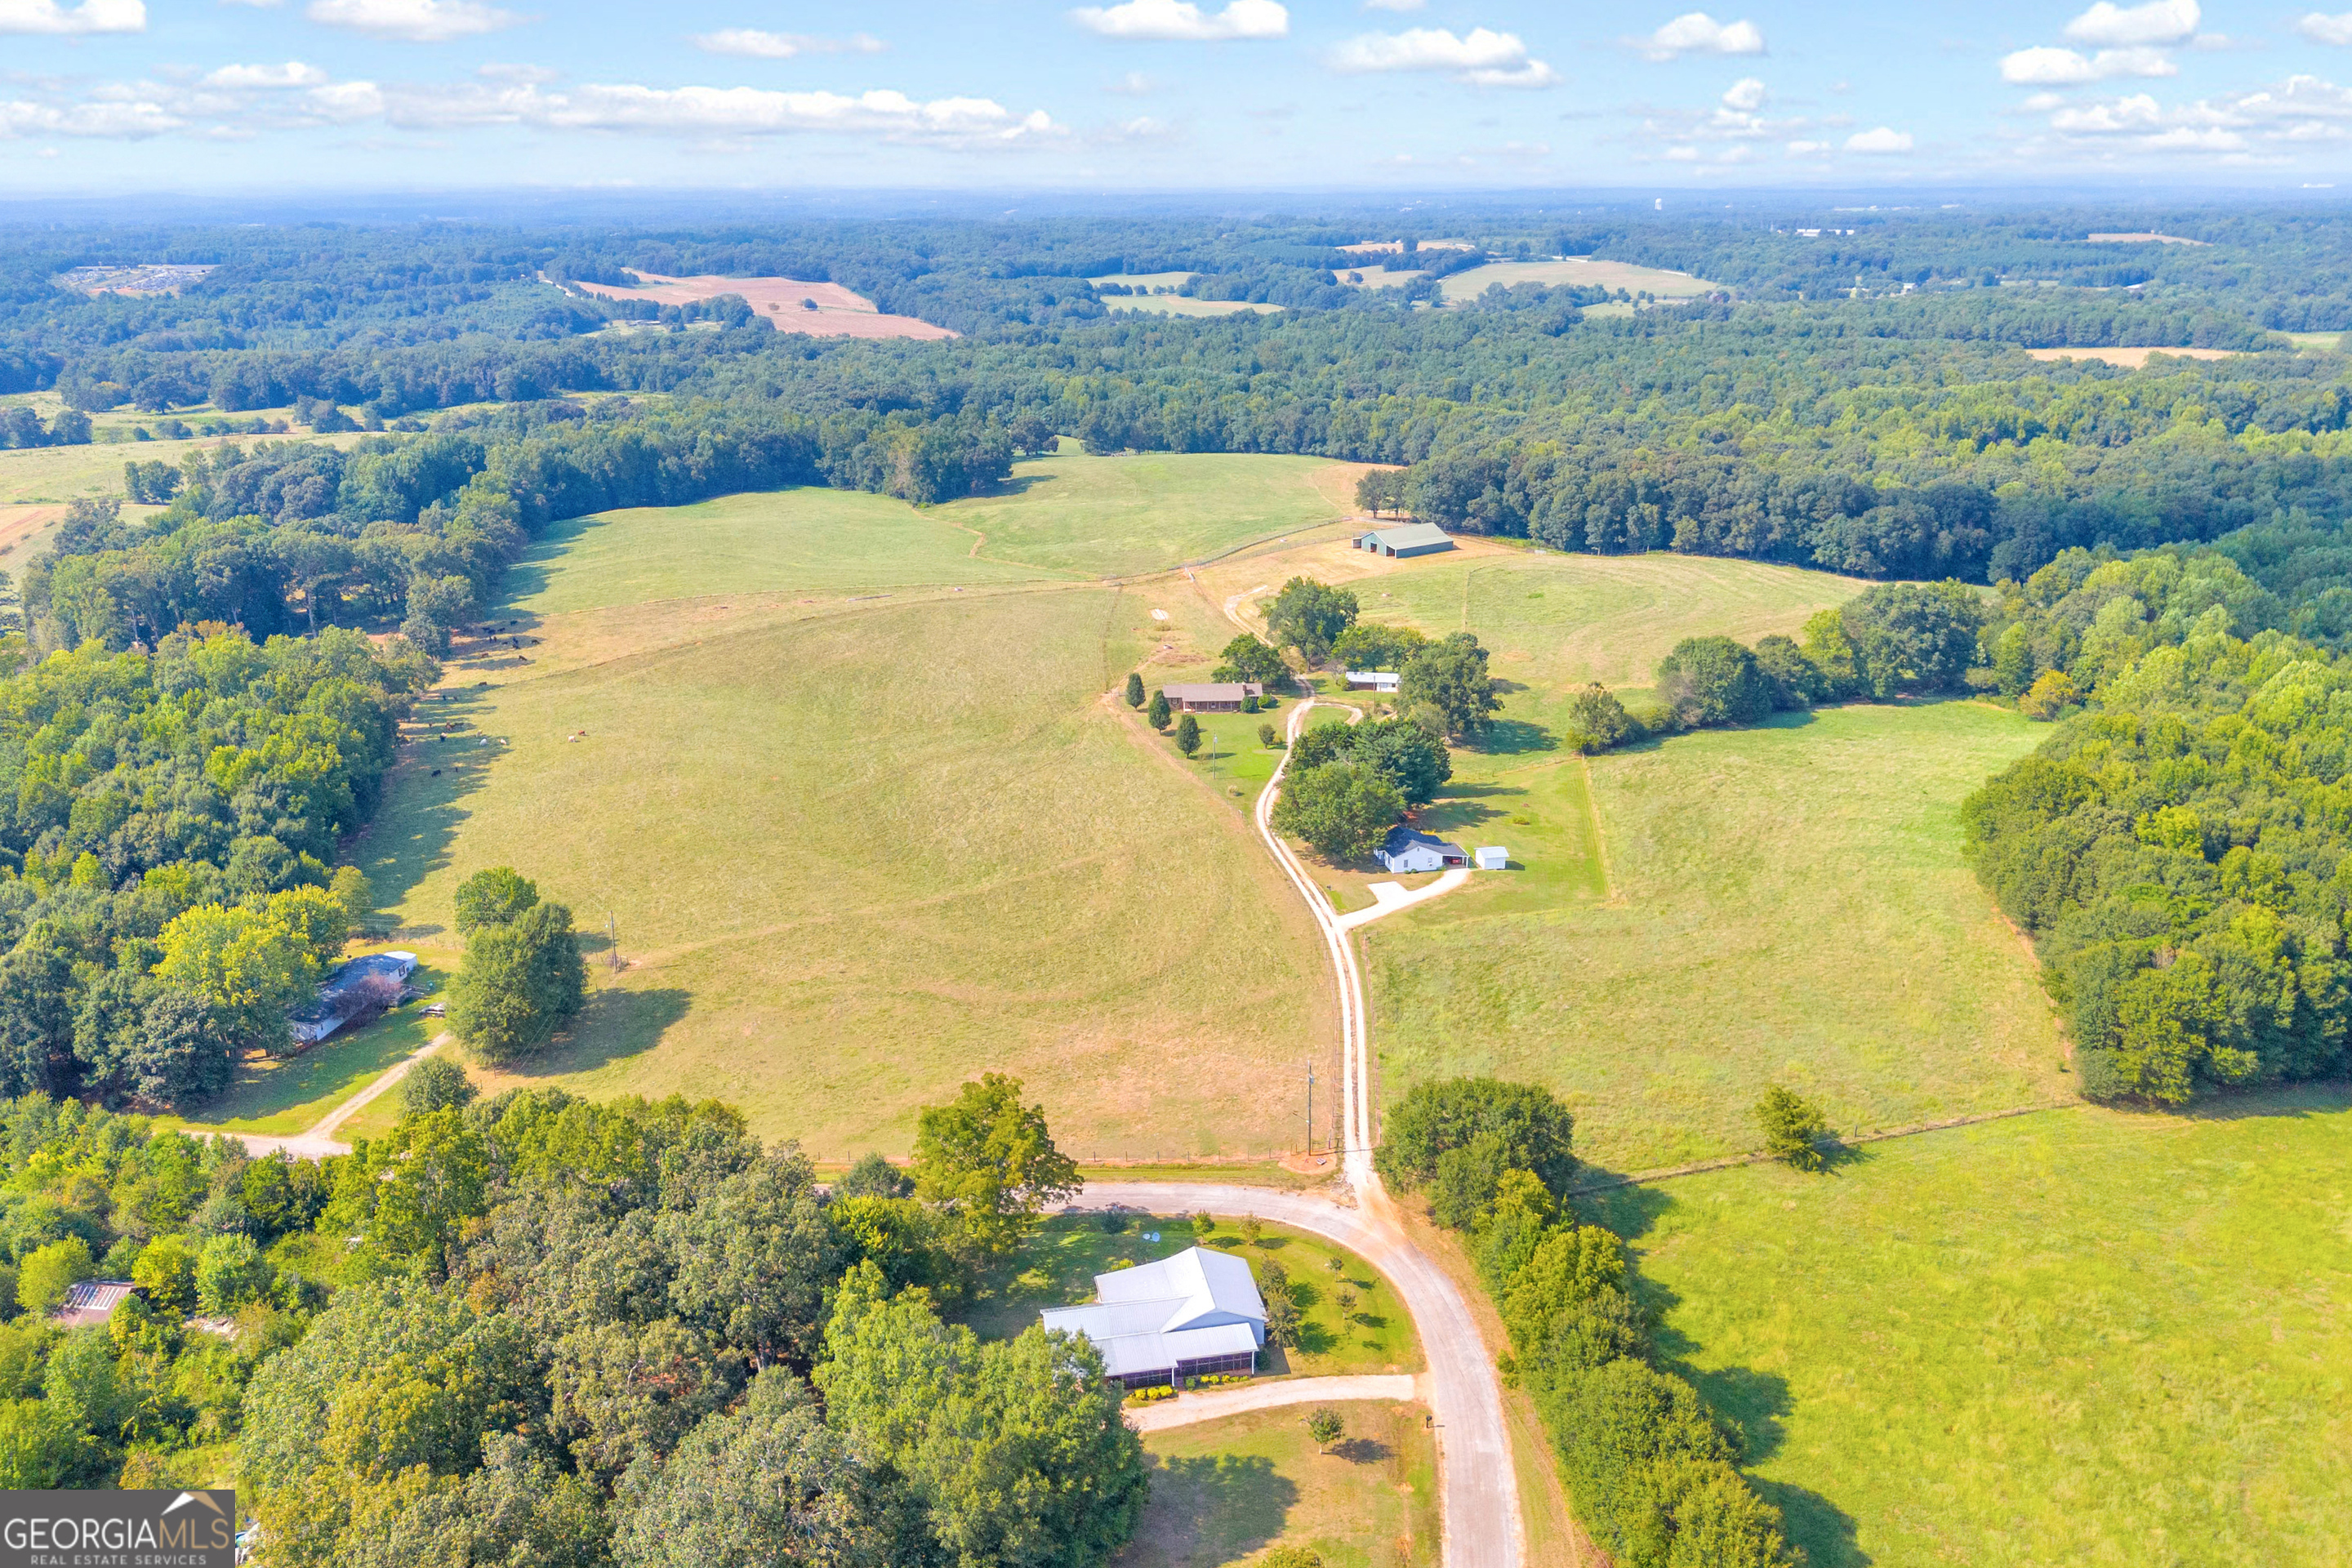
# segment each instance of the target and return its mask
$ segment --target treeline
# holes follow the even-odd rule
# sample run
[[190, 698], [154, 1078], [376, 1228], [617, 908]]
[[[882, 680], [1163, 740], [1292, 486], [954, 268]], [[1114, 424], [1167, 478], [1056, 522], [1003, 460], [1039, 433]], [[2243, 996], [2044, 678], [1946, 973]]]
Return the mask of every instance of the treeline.
[[240, 633], [218, 626], [163, 635], [153, 652], [117, 652], [93, 641], [0, 681], [0, 1090], [172, 1103], [220, 1090], [241, 1052], [290, 1048], [286, 1009], [308, 999], [371, 900], [356, 871], [330, 872], [339, 839], [368, 819], [395, 752], [399, 720], [439, 672], [411, 648], [382, 655], [354, 631], [256, 644]]
[[[198, 1485], [233, 1467], [268, 1562], [530, 1563], [543, 1568], [667, 1568], [748, 1560], [744, 1542], [791, 1542], [794, 1560], [972, 1568], [1020, 1560], [1092, 1568], [1127, 1541], [1144, 1497], [1144, 1458], [1090, 1344], [1036, 1328], [985, 1345], [902, 1279], [934, 1251], [969, 1279], [998, 1280], [1047, 1202], [1077, 1184], [1018, 1084], [992, 1077], [929, 1110], [911, 1173], [868, 1162], [826, 1194], [796, 1147], [763, 1148], [731, 1108], [709, 1101], [591, 1103], [543, 1089], [479, 1101], [454, 1065], [428, 1060], [403, 1086], [404, 1116], [389, 1135], [320, 1163], [268, 1157], [34, 1096], [5, 1106], [7, 1308], [25, 1316], [0, 1325], [0, 1483], [15, 1488]], [[102, 1326], [63, 1331], [44, 1319], [73, 1280], [129, 1279], [142, 1289]], [[990, 1152], [977, 1128], [1019, 1124], [1024, 1147]]]
[[1545, 1089], [1486, 1078], [1416, 1085], [1386, 1117], [1375, 1167], [1397, 1191], [1424, 1195], [1435, 1222], [1461, 1234], [1510, 1338], [1505, 1376], [1528, 1391], [1549, 1435], [1578, 1522], [1619, 1568], [1773, 1568], [1794, 1562], [1777, 1511], [1738, 1473], [1745, 1445], [1738, 1429], [1714, 1417], [1690, 1383], [1660, 1366], [1646, 1313], [1629, 1291], [1631, 1268], [1618, 1237], [1600, 1226], [1580, 1224], [1565, 1194], [1575, 1170], [1570, 1112]]

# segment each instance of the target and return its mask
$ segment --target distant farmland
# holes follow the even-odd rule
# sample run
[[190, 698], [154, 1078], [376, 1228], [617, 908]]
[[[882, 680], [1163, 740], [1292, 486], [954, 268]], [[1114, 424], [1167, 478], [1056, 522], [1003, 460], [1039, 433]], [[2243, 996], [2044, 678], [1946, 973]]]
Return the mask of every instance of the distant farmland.
[[639, 299], [660, 304], [684, 304], [708, 300], [727, 294], [738, 295], [781, 331], [823, 337], [946, 339], [957, 336], [951, 330], [911, 317], [881, 313], [873, 302], [837, 284], [775, 277], [733, 278], [708, 275], [682, 278], [639, 272], [643, 284], [635, 289], [578, 281], [573, 286], [604, 299]]

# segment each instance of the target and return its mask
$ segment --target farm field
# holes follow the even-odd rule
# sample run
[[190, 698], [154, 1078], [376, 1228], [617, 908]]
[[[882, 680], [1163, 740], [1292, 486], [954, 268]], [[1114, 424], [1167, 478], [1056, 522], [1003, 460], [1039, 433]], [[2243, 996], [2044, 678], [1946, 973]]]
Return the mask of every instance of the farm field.
[[1750, 730], [1703, 731], [1589, 761], [1530, 753], [1458, 757], [1455, 781], [1425, 818], [1439, 832], [1507, 847], [1527, 869], [1477, 876], [1467, 888], [1367, 928], [1368, 976], [1387, 1100], [1423, 1079], [1481, 1071], [1549, 1084], [1577, 1110], [1579, 1153], [1608, 1169], [1631, 1172], [1754, 1148], [1750, 1106], [1770, 1080], [1823, 1100], [1833, 1127], [1858, 1131], [2070, 1097], [2060, 1039], [2031, 962], [1959, 858], [1958, 803], [1990, 773], [2031, 750], [2044, 731], [2013, 713], [1976, 703], [1826, 709]]
[[1440, 1544], [1434, 1447], [1418, 1405], [1355, 1401], [1336, 1405], [1349, 1435], [1328, 1453], [1321, 1453], [1305, 1430], [1305, 1410], [1278, 1408], [1154, 1433], [1144, 1438], [1150, 1467], [1150, 1495], [1132, 1542], [1111, 1560], [1115, 1568], [1229, 1568], [1277, 1544], [1307, 1547], [1329, 1568], [1434, 1568]]
[[121, 496], [124, 492], [123, 466], [128, 461], [160, 461], [174, 466], [191, 449], [208, 449], [231, 441], [246, 446], [292, 439], [317, 441], [347, 448], [362, 437], [356, 432], [325, 437], [215, 437], [173, 440], [98, 442], [85, 445], [0, 449], [0, 506], [66, 502], [79, 497]]
[[1816, 1568], [1925, 1563], [2315, 1567], [2341, 1562], [2352, 1512], [2352, 1274], [2343, 1226], [2352, 1184], [2352, 1093], [2332, 1085], [2238, 1098], [2200, 1114], [2143, 1116], [2087, 1107], [1866, 1145], [1824, 1177], [1754, 1166], [1580, 1198], [1581, 1211], [1631, 1237], [1666, 1351], [1749, 1438], [1752, 1472]]
[[2151, 355], [2200, 360], [2220, 360], [2239, 357], [2244, 351], [2181, 347], [2126, 346], [2122, 347], [2076, 347], [2028, 349], [2023, 352], [2037, 361], [2053, 363], [2069, 359], [2092, 360], [2127, 369], [2137, 369], [2145, 365]]
[[1095, 578], [1166, 571], [1259, 540], [1339, 521], [1353, 510], [1353, 489], [1365, 466], [1312, 458], [1252, 455], [1146, 454], [1090, 458], [1066, 440], [1061, 453], [1016, 463], [1008, 494], [964, 498], [931, 509], [928, 514], [962, 530], [986, 536], [976, 551], [980, 559]]
[[[514, 864], [594, 931], [614, 913], [629, 968], [596, 990], [571, 1043], [533, 1072], [583, 1092], [716, 1095], [741, 1105], [763, 1136], [799, 1136], [817, 1153], [908, 1147], [915, 1110], [984, 1068], [1024, 1077], [1070, 1152], [1150, 1157], [1266, 1152], [1291, 1132], [1291, 1107], [1197, 1088], [1291, 1072], [1301, 1041], [1324, 1038], [1327, 1005], [1304, 913], [1281, 899], [1273, 868], [1245, 846], [1244, 823], [1171, 761], [1139, 765], [1134, 740], [1094, 710], [1116, 672], [1130, 667], [1146, 614], [1139, 596], [1087, 586], [878, 603], [813, 619], [712, 626], [699, 641], [557, 669], [572, 619], [598, 624], [599, 614], [541, 618], [536, 665], [500, 670], [502, 684], [457, 686], [429, 715], [457, 737], [412, 748], [361, 857], [411, 946], [454, 962], [448, 905], [457, 879], [483, 865]], [[1157, 1068], [1180, 1043], [1197, 1070], [1171, 1077]]]
[[1595, 258], [1571, 258], [1543, 261], [1490, 263], [1441, 279], [1443, 296], [1449, 302], [1475, 298], [1496, 283], [1508, 287], [1528, 282], [1554, 286], [1585, 286], [1648, 293], [1665, 299], [1695, 297], [1717, 288], [1717, 284], [1682, 273]]
[[[931, 340], [956, 338], [954, 331], [916, 318], [880, 312], [874, 302], [836, 283], [813, 282], [775, 276], [738, 278], [711, 275], [677, 277], [640, 272], [644, 286], [634, 288], [583, 282], [575, 286], [608, 300], [639, 299], [659, 304], [685, 304], [732, 294], [741, 297], [753, 310], [771, 321], [779, 331], [825, 337], [888, 338]], [[803, 300], [814, 300], [816, 309], [809, 310]]]
[[1284, 307], [1276, 304], [1238, 300], [1202, 300], [1186, 296], [1170, 294], [1105, 299], [1106, 310], [1193, 317], [1215, 317], [1244, 313], [1266, 314], [1280, 311]]
[[[1039, 1310], [1093, 1300], [1096, 1275], [1160, 1258], [1196, 1244], [1246, 1258], [1255, 1266], [1273, 1259], [1287, 1273], [1300, 1309], [1300, 1344], [1286, 1351], [1268, 1346], [1260, 1358], [1267, 1374], [1307, 1377], [1419, 1372], [1424, 1366], [1410, 1319], [1386, 1280], [1356, 1255], [1324, 1240], [1272, 1222], [1262, 1223], [1258, 1244], [1247, 1245], [1234, 1215], [1222, 1216], [1202, 1231], [1190, 1215], [1129, 1216], [1119, 1233], [1106, 1232], [1097, 1215], [1052, 1217], [1032, 1237], [1011, 1290], [984, 1303], [966, 1320], [984, 1337], [1011, 1337], [1035, 1321]], [[1343, 1285], [1358, 1297], [1352, 1310], [1343, 1313], [1335, 1295]], [[1344, 1266], [1336, 1275], [1328, 1266], [1335, 1258]]]

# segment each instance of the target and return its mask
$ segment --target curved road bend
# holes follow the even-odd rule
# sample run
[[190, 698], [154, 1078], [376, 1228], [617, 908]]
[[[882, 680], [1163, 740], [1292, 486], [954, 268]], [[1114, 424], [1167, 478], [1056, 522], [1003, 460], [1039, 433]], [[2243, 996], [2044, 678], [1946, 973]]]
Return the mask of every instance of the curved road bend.
[[[1429, 1401], [1439, 1427], [1438, 1458], [1445, 1568], [1517, 1568], [1523, 1557], [1524, 1529], [1512, 1453], [1496, 1370], [1468, 1305], [1452, 1279], [1410, 1241], [1370, 1162], [1370, 1051], [1363, 984], [1350, 939], [1313, 879], [1271, 825], [1271, 812], [1288, 758], [1286, 752], [1255, 805], [1255, 824], [1267, 848], [1305, 901], [1325, 941], [1338, 983], [1343, 1049], [1344, 1170], [1360, 1205], [1351, 1209], [1307, 1194], [1202, 1184], [1088, 1183], [1081, 1201], [1097, 1206], [1123, 1205], [1155, 1212], [1254, 1213], [1339, 1242], [1363, 1257], [1388, 1278], [1411, 1312], [1429, 1365]], [[1295, 741], [1315, 702], [1310, 697], [1293, 709], [1286, 730]]]

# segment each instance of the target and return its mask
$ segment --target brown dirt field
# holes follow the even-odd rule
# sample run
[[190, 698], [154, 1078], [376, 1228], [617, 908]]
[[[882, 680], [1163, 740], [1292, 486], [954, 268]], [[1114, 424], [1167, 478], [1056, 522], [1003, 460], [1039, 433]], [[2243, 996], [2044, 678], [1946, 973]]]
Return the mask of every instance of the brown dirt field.
[[2193, 348], [2148, 347], [2131, 347], [2032, 349], [2026, 351], [2032, 358], [2047, 363], [2072, 358], [2095, 360], [2123, 368], [2141, 368], [2151, 354], [2163, 354], [2179, 358], [2215, 360], [2235, 357], [2241, 352]]
[[13, 555], [44, 529], [64, 517], [67, 508], [61, 505], [0, 505], [0, 555]]
[[[662, 304], [681, 304], [707, 300], [729, 293], [740, 295], [758, 313], [772, 320], [779, 331], [822, 336], [876, 338], [945, 339], [959, 335], [950, 330], [912, 317], [879, 313], [874, 303], [835, 283], [803, 281], [782, 277], [730, 278], [709, 275], [684, 278], [640, 272], [646, 285], [633, 289], [584, 282], [575, 286], [606, 299], [641, 299]], [[818, 308], [812, 311], [801, 307], [803, 299], [814, 300]]]
[[[1350, 254], [1378, 254], [1401, 252], [1402, 241], [1391, 241], [1362, 242], [1337, 247], [1343, 252]], [[1424, 250], [1466, 250], [1473, 247], [1467, 240], [1439, 239], [1420, 241], [1418, 248]]]

